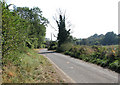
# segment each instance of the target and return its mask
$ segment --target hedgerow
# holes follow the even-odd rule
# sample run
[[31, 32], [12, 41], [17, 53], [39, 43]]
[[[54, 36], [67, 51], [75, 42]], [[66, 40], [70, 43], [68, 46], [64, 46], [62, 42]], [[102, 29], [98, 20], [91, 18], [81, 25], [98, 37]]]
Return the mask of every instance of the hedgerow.
[[37, 7], [32, 8], [30, 9], [27, 7], [17, 7], [12, 10], [8, 9], [10, 8], [8, 7], [12, 5], [8, 5], [3, 1], [4, 2], [0, 2], [0, 4], [2, 7], [2, 52], [3, 60], [3, 64], [7, 63], [8, 61], [12, 62], [15, 61], [19, 61], [19, 57], [17, 55], [20, 53], [24, 52], [24, 50], [26, 47], [33, 48], [38, 48], [43, 47], [44, 40], [45, 36], [46, 26], [48, 22], [47, 19], [42, 16], [42, 11]]

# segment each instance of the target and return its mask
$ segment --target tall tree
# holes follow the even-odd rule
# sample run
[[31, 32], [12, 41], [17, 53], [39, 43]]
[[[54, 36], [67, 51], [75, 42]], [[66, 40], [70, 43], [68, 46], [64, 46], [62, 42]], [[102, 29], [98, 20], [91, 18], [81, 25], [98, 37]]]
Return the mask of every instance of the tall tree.
[[57, 39], [58, 41], [58, 47], [62, 46], [60, 45], [66, 42], [70, 41], [71, 38], [70, 33], [70, 28], [68, 31], [66, 28], [65, 19], [66, 21], [65, 16], [65, 15], [60, 14], [59, 16], [59, 20], [56, 20], [56, 21], [58, 28], [58, 32], [59, 30]]
[[27, 41], [27, 43], [29, 46], [30, 48], [32, 44], [32, 47], [38, 48], [41, 47], [44, 41], [45, 37], [46, 28], [48, 21], [44, 16], [43, 18], [42, 11], [37, 7], [33, 7], [35, 8], [30, 9], [27, 7], [21, 7], [23, 8], [19, 7], [18, 6], [17, 11], [19, 16], [24, 19], [28, 20], [30, 24], [29, 23], [29, 28], [27, 28], [28, 33], [29, 41]]

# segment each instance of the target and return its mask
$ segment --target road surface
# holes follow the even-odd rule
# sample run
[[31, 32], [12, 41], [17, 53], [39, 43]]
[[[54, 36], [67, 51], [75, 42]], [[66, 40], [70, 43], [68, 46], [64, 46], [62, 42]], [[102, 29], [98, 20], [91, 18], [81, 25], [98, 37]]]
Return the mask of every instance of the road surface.
[[118, 83], [118, 73], [111, 71], [107, 69], [103, 69], [102, 67], [92, 64], [88, 63], [78, 59], [73, 58], [69, 56], [68, 56], [58, 53], [50, 51], [49, 51], [46, 49], [40, 49], [40, 54], [44, 55], [57, 65], [59, 68], [73, 80], [77, 83]]

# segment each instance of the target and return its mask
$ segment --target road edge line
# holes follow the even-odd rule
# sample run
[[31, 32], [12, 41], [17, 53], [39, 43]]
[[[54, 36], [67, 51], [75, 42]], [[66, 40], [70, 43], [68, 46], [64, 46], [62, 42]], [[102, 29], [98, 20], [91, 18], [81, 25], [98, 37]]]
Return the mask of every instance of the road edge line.
[[51, 60], [45, 55], [42, 56], [45, 56], [56, 68], [57, 69], [62, 73], [64, 73], [62, 74], [68, 78], [66, 79], [68, 79], [72, 82], [66, 82], [69, 83], [77, 83], [70, 77], [61, 69]]

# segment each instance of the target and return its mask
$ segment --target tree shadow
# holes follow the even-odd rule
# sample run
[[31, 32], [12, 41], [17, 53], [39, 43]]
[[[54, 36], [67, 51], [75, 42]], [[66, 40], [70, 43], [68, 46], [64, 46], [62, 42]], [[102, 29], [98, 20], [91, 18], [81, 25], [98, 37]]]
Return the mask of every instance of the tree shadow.
[[56, 52], [41, 52], [39, 53], [37, 54], [45, 54], [54, 53]]

